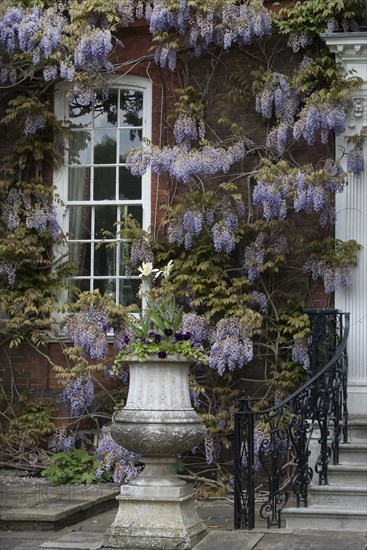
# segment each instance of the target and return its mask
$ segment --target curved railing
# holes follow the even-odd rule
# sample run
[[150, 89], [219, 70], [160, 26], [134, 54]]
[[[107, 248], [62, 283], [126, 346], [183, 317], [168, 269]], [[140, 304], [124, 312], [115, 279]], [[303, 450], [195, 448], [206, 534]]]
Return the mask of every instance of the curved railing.
[[[348, 419], [347, 400], [347, 342], [350, 323], [349, 314], [333, 310], [307, 310], [311, 320], [310, 355], [312, 378], [285, 399], [274, 406], [260, 411], [253, 411], [249, 399], [245, 397], [240, 399], [238, 411], [235, 415], [234, 529], [253, 529], [255, 525], [255, 481], [266, 494], [266, 498], [259, 510], [260, 516], [267, 521], [267, 526], [281, 526], [281, 513], [293, 493], [297, 507], [308, 505], [308, 488], [315, 472], [319, 477], [319, 485], [328, 484], [328, 463], [338, 464], [339, 458], [339, 444], [341, 437], [347, 443], [347, 423]], [[309, 464], [311, 436], [316, 435], [319, 448], [313, 465]]]

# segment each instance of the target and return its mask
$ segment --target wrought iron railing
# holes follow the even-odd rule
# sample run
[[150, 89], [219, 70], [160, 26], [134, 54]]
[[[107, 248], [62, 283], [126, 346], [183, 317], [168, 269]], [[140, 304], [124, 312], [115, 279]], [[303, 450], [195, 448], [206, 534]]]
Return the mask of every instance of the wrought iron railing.
[[[253, 529], [255, 525], [255, 483], [260, 485], [266, 496], [265, 501], [260, 507], [259, 514], [267, 523], [267, 527], [281, 526], [281, 513], [292, 494], [297, 507], [308, 506], [308, 487], [314, 474], [318, 474], [318, 485], [328, 484], [328, 463], [338, 464], [339, 458], [339, 444], [341, 437], [347, 443], [347, 340], [349, 332], [349, 314], [334, 310], [307, 310], [310, 320], [310, 351], [311, 379], [288, 397], [273, 407], [258, 411], [253, 411], [249, 398], [241, 397], [235, 420], [234, 529]], [[313, 465], [309, 464], [311, 435], [317, 430], [318, 440], [318, 457]]]

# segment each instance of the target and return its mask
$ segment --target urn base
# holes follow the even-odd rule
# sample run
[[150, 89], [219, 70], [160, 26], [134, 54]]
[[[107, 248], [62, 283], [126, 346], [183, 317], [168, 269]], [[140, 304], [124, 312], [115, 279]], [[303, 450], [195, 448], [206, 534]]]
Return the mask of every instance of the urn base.
[[178, 478], [173, 469], [174, 458], [149, 457], [146, 461], [143, 473], [135, 480], [126, 485], [121, 487], [121, 494], [117, 497], [119, 508], [114, 522], [105, 535], [103, 548], [108, 549], [143, 550], [191, 550], [207, 533], [206, 526], [198, 515], [195, 508], [193, 490], [191, 485]]

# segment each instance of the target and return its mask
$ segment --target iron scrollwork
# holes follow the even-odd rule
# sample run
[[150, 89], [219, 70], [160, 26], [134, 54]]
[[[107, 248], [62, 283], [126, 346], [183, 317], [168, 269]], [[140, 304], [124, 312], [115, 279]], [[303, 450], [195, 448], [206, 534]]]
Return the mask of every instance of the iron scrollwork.
[[[281, 526], [281, 513], [292, 494], [298, 507], [308, 507], [308, 488], [315, 473], [318, 474], [318, 484], [323, 485], [328, 483], [328, 466], [331, 460], [334, 464], [338, 464], [340, 440], [347, 441], [348, 412], [347, 407], [347, 373], [348, 367], [346, 346], [349, 330], [349, 315], [336, 310], [307, 310], [310, 320], [311, 333], [309, 350], [311, 369], [311, 379], [296, 391], [274, 407], [259, 411], [253, 411], [249, 398], [241, 398], [239, 410], [235, 414], [235, 469], [234, 486], [235, 518], [234, 525], [235, 529], [253, 529], [255, 525], [255, 480], [261, 480], [262, 486], [266, 493], [266, 501], [260, 508], [260, 516], [267, 521], [267, 527]], [[310, 441], [316, 430], [319, 446], [319, 452], [315, 465], [309, 464], [310, 452]]]

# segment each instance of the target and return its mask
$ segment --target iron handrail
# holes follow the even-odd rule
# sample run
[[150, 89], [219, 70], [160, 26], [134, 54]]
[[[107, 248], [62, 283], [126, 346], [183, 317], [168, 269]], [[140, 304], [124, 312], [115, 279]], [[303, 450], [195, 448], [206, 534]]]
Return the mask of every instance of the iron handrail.
[[[254, 483], [256, 460], [260, 461], [268, 477], [269, 498], [267, 503], [261, 509], [267, 517], [269, 527], [273, 525], [280, 527], [280, 514], [288, 499], [288, 492], [279, 487], [282, 474], [282, 459], [291, 447], [296, 451], [295, 463], [296, 471], [292, 479], [292, 487], [297, 499], [297, 506], [303, 505], [307, 507], [307, 491], [313, 475], [313, 471], [308, 464], [310, 440], [316, 423], [320, 431], [320, 452], [314, 469], [319, 475], [319, 484], [327, 484], [328, 465], [332, 453], [334, 464], [338, 464], [340, 431], [343, 435], [343, 441], [347, 443], [347, 425], [348, 419], [347, 396], [347, 357], [346, 350], [350, 327], [350, 314], [329, 310], [325, 315], [333, 313], [338, 316], [342, 338], [335, 352], [322, 368], [305, 383], [276, 405], [257, 411], [253, 411], [249, 399], [244, 397], [240, 398], [240, 410], [235, 413], [235, 463], [234, 498], [235, 512], [234, 525], [235, 529], [244, 528], [253, 529], [255, 524], [255, 496]], [[257, 451], [258, 457], [254, 454], [255, 438], [254, 440], [255, 418], [266, 420], [270, 428], [267, 439], [263, 439]], [[334, 423], [332, 446], [328, 445], [329, 427], [330, 422]], [[281, 419], [291, 412], [287, 427], [282, 426]], [[243, 478], [246, 478], [246, 491], [243, 491]], [[293, 403], [299, 409], [292, 410], [289, 406]], [[344, 317], [344, 327], [341, 321]]]
[[274, 411], [279, 408], [286, 405], [299, 395], [311, 385], [315, 382], [320, 378], [330, 369], [337, 363], [343, 354], [346, 348], [349, 334], [350, 326], [350, 314], [345, 312], [345, 322], [343, 331], [344, 335], [334, 355], [321, 370], [296, 390], [286, 398], [277, 404], [269, 408], [263, 409], [259, 411], [237, 411], [239, 412], [243, 412], [246, 414], [263, 414], [268, 413]]

